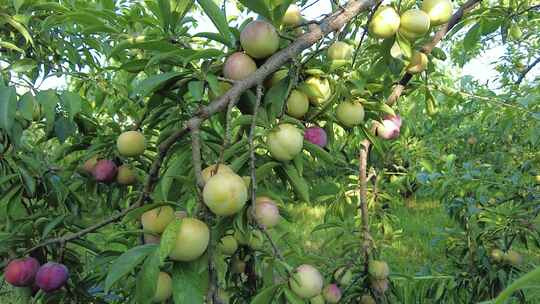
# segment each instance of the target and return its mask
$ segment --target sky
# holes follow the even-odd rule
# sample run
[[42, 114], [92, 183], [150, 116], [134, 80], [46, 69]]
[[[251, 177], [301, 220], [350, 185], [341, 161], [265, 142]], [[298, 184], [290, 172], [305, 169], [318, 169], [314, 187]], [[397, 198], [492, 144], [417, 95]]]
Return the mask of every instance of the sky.
[[[505, 49], [502, 45], [487, 50], [476, 58], [469, 61], [461, 70], [461, 76], [470, 75], [481, 84], [488, 84], [488, 87], [494, 88], [498, 85], [492, 81], [498, 75], [494, 68], [495, 64], [504, 54]], [[324, 14], [331, 13], [331, 8], [330, 1], [318, 1], [317, 5], [313, 5], [302, 11], [303, 16], [308, 20], [319, 19]], [[198, 32], [217, 32], [217, 30], [209, 18], [203, 14], [197, 14], [193, 17], [198, 21], [198, 26], [195, 30]], [[61, 78], [51, 77], [42, 84], [41, 89], [55, 88], [60, 84], [65, 82]], [[238, 16], [240, 12], [237, 9], [233, 1], [228, 1], [226, 7], [228, 17], [234, 16]], [[531, 80], [540, 75], [540, 65], [537, 65], [533, 70], [528, 73], [526, 79]], [[308, 4], [313, 2], [315, 0], [309, 0]], [[248, 16], [256, 16], [252, 14]]]

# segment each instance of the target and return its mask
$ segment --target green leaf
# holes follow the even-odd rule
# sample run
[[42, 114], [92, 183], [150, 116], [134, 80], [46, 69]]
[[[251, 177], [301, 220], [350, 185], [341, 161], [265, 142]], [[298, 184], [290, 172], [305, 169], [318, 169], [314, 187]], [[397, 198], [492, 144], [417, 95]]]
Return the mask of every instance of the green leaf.
[[24, 50], [18, 47], [14, 44], [9, 42], [4, 41], [0, 41], [0, 48], [4, 48], [10, 50], [16, 51], [21, 53], [23, 54], [25, 53]]
[[299, 198], [306, 202], [310, 202], [309, 193], [309, 186], [305, 179], [300, 175], [294, 165], [289, 163], [282, 166], [292, 186]]
[[128, 274], [138, 265], [143, 261], [146, 256], [153, 252], [156, 252], [158, 247], [156, 244], [148, 244], [135, 247], [129, 250], [121, 255], [114, 261], [109, 270], [106, 277], [105, 282], [105, 292], [108, 292], [115, 283], [123, 277]]
[[41, 238], [44, 239], [48, 236], [50, 232], [64, 220], [65, 216], [66, 215], [62, 215], [58, 216], [47, 224], [44, 228], [42, 234]]
[[54, 123], [54, 131], [56, 136], [59, 140], [63, 144], [67, 138], [74, 134], [77, 129], [77, 127], [73, 121], [71, 121], [64, 117], [59, 117]]
[[480, 23], [477, 23], [473, 26], [472, 26], [465, 36], [463, 40], [464, 48], [467, 51], [472, 49], [476, 46], [477, 46], [479, 41], [481, 37], [481, 28]]
[[411, 42], [400, 34], [399, 32], [396, 36], [396, 41], [398, 44], [403, 54], [406, 58], [411, 58], [412, 56], [412, 51]]
[[148, 96], [148, 95], [164, 85], [166, 83], [184, 74], [181, 72], [169, 72], [152, 76], [146, 79], [140, 83], [135, 91], [135, 93], [144, 97]]
[[319, 146], [312, 143], [308, 141], [304, 141], [304, 148], [310, 152], [314, 157], [318, 157], [319, 158], [324, 162], [329, 164], [333, 164], [336, 160], [336, 158], [326, 151]]
[[196, 101], [200, 101], [202, 98], [204, 90], [204, 82], [200, 81], [190, 81], [188, 84], [188, 89], [190, 94], [194, 99]]
[[266, 176], [272, 172], [272, 170], [280, 165], [280, 163], [276, 162], [266, 162], [266, 163], [256, 169], [256, 177], [257, 181], [259, 181], [263, 180]]
[[53, 129], [56, 112], [56, 107], [59, 101], [59, 98], [54, 90], [47, 90], [45, 91], [41, 91], [36, 94], [36, 99], [41, 106], [43, 111], [46, 122], [48, 132]]
[[181, 226], [182, 220], [176, 217], [172, 222], [168, 224], [165, 230], [161, 236], [159, 251], [160, 260], [160, 264], [162, 264], [171, 252], [175, 246], [177, 238], [177, 236]]
[[28, 73], [32, 71], [32, 70], [36, 68], [37, 64], [35, 60], [28, 58], [23, 58], [25, 59], [18, 60], [12, 63], [9, 68], [14, 72], [19, 73]]
[[137, 277], [136, 287], [135, 294], [136, 302], [139, 304], [144, 304], [151, 303], [157, 287], [157, 282], [160, 270], [159, 268], [160, 264], [160, 257], [159, 250], [154, 250], [151, 254], [147, 256], [145, 261]]
[[32, 176], [29, 173], [23, 166], [19, 166], [18, 169], [21, 176], [22, 177], [23, 185], [25, 188], [26, 193], [31, 197], [34, 197], [36, 189], [36, 182]]
[[69, 120], [73, 120], [74, 116], [80, 112], [82, 108], [82, 102], [83, 102], [79, 94], [67, 91], [66, 91], [62, 93], [62, 98], [63, 104], [65, 108], [68, 113]]
[[108, 57], [110, 58], [118, 55], [122, 50], [137, 48], [150, 51], [167, 52], [174, 51], [178, 49], [175, 45], [167, 41], [163, 40], [153, 40], [147, 41], [145, 36], [136, 37], [130, 38], [121, 42], [114, 47], [111, 51]]
[[265, 0], [239, 0], [242, 4], [254, 12], [260, 15], [265, 17], [265, 18], [270, 21], [274, 21], [273, 20], [269, 7], [267, 5]]
[[34, 106], [36, 103], [35, 97], [29, 92], [27, 92], [20, 98], [19, 103], [19, 112], [23, 118], [24, 118], [29, 121], [32, 121], [33, 119]]
[[224, 14], [214, 2], [213, 0], [196, 0], [214, 24], [218, 30], [227, 42], [227, 45], [232, 48], [234, 47], [236, 42], [236, 38], [230, 30], [229, 26]]
[[249, 304], [271, 304], [273, 300], [277, 293], [277, 290], [282, 286], [280, 283], [279, 285], [275, 285], [267, 287], [259, 292], [252, 300]]
[[187, 263], [178, 262], [174, 264], [172, 276], [173, 278], [173, 293], [174, 303], [179, 303], [200, 304], [204, 303], [204, 299], [208, 288], [208, 274], [207, 263], [208, 259], [206, 255], [204, 255], [196, 261], [194, 261]]
[[14, 122], [17, 106], [17, 97], [16, 93], [15, 88], [10, 87], [6, 87], [0, 83], [0, 128], [5, 130], [6, 132], [10, 132]]
[[30, 34], [26, 28], [25, 27], [10, 16], [9, 15], [0, 13], [0, 24], [2, 20], [4, 20], [8, 23], [14, 28], [25, 38], [26, 42], [32, 44], [30, 45], [34, 45], [33, 39], [32, 39]]
[[275, 85], [270, 88], [264, 97], [264, 104], [270, 105], [270, 119], [273, 119], [278, 116], [281, 112], [284, 104], [288, 97], [287, 95], [289, 86], [290, 78], [286, 77], [281, 80]]
[[292, 304], [304, 304], [306, 303], [293, 292], [288, 288], [284, 288], [283, 290], [285, 295], [287, 299], [287, 303]]

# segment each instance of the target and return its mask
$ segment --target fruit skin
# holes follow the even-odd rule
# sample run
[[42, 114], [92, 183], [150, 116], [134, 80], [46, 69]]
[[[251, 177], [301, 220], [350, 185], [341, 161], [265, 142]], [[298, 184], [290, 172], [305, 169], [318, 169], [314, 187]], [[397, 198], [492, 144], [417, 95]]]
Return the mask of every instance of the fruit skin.
[[311, 103], [315, 106], [321, 105], [329, 99], [332, 93], [330, 85], [328, 79], [319, 78], [319, 77], [312, 76], [307, 79], [303, 84], [298, 87], [308, 98]]
[[352, 58], [353, 52], [353, 47], [350, 45], [346, 43], [341, 41], [337, 41], [330, 46], [327, 51], [327, 55], [330, 60], [349, 60]]
[[467, 139], [467, 143], [470, 145], [475, 145], [477, 142], [477, 138], [473, 136], [472, 136]]
[[118, 166], [118, 170], [116, 178], [117, 183], [118, 183], [122, 185], [131, 185], [136, 183], [137, 179], [136, 175], [135, 174], [130, 166], [126, 164], [124, 164], [119, 167]]
[[160, 303], [165, 301], [171, 297], [172, 295], [172, 280], [168, 273], [162, 272], [160, 272], [158, 276], [157, 285], [153, 300], [154, 303]]
[[279, 125], [267, 135], [267, 146], [270, 153], [274, 159], [281, 161], [286, 161], [291, 160], [299, 153], [300, 153], [303, 147], [303, 136], [300, 130], [296, 126], [286, 123], [284, 123]]
[[94, 167], [92, 174], [93, 174], [94, 179], [98, 182], [102, 182], [107, 183], [112, 182], [115, 178], [118, 170], [116, 165], [113, 161], [109, 160], [99, 160]]
[[[214, 176], [214, 171], [216, 167], [216, 164], [209, 166], [202, 170], [202, 176], [205, 183], [213, 176]], [[228, 166], [224, 164], [219, 164], [218, 167], [216, 174], [225, 173], [234, 173], [234, 171]]]
[[234, 80], [242, 80], [248, 77], [257, 70], [256, 64], [251, 57], [245, 54], [240, 52], [236, 52], [229, 56], [225, 62], [223, 69], [223, 75], [227, 78]]
[[233, 254], [237, 251], [238, 247], [238, 243], [235, 237], [231, 235], [226, 235], [220, 239], [218, 246], [220, 250], [224, 255], [228, 255], [229, 256]]
[[157, 208], [144, 212], [141, 217], [141, 222], [144, 230], [150, 232], [158, 234], [162, 233], [166, 229], [167, 225], [175, 219], [174, 209], [169, 206], [162, 206]]
[[504, 253], [503, 259], [505, 262], [513, 266], [517, 266], [521, 264], [523, 261], [523, 257], [517, 252], [512, 250], [508, 250], [505, 255]]
[[35, 258], [31, 257], [16, 259], [10, 261], [4, 270], [4, 276], [6, 281], [13, 286], [22, 287], [28, 286], [32, 284], [34, 280], [35, 276], [37, 272], [40, 267], [39, 262]]
[[[353, 276], [352, 271], [344, 266], [337, 269], [334, 274], [334, 280], [338, 282], [341, 286], [345, 286], [349, 284], [352, 280]], [[345, 271], [345, 274], [342, 273]]]
[[523, 35], [523, 33], [519, 26], [517, 24], [513, 23], [510, 28], [509, 31], [509, 35], [512, 40], [517, 41], [521, 39]]
[[325, 304], [325, 302], [324, 297], [320, 294], [316, 296], [312, 298], [311, 298], [309, 303], [312, 304]]
[[359, 301], [359, 304], [376, 304], [375, 300], [374, 299], [371, 295], [362, 295], [362, 296]]
[[431, 26], [436, 26], [444, 24], [448, 22], [452, 16], [452, 10], [453, 12], [452, 3], [450, 0], [423, 0], [421, 9], [429, 15], [430, 21]]
[[85, 161], [82, 167], [82, 169], [87, 173], [91, 175], [98, 161], [98, 157], [96, 156], [94, 156]]
[[184, 262], [192, 261], [200, 257], [205, 251], [209, 242], [210, 234], [208, 226], [203, 222], [194, 218], [184, 218], [181, 223], [177, 236], [175, 245], [169, 256], [173, 261], [186, 261]]
[[340, 123], [347, 127], [352, 127], [356, 125], [360, 124], [364, 121], [365, 113], [362, 103], [361, 104], [362, 99], [358, 99], [360, 100], [342, 102], [338, 106], [336, 110], [336, 116]]
[[65, 265], [53, 262], [48, 262], [40, 267], [36, 275], [35, 280], [36, 285], [42, 290], [47, 293], [55, 291], [59, 289], [65, 285], [69, 276], [69, 272], [67, 267]]
[[146, 142], [145, 144], [145, 139], [143, 134], [137, 131], [128, 131], [123, 133], [118, 137], [117, 142], [117, 148], [119, 152], [122, 156], [132, 157], [134, 156], [138, 156], [144, 153]]
[[387, 263], [383, 261], [373, 260], [369, 262], [368, 269], [369, 275], [373, 278], [377, 280], [382, 280], [387, 278], [388, 276], [390, 271]]
[[232, 84], [229, 83], [224, 81], [220, 81], [218, 84], [218, 90], [217, 95], [211, 90], [208, 91], [208, 95], [210, 100], [213, 100], [223, 95], [232, 88]]
[[409, 40], [414, 40], [423, 36], [428, 33], [430, 26], [430, 18], [428, 14], [421, 10], [415, 9], [411, 9], [406, 11], [401, 15], [400, 22], [399, 33]]
[[535, 182], [538, 184], [540, 184], [540, 175], [536, 175], [535, 178]]
[[502, 250], [498, 249], [493, 249], [490, 254], [491, 259], [495, 262], [501, 262], [503, 260], [504, 254]]
[[387, 6], [381, 6], [374, 14], [371, 21], [369, 25], [369, 31], [372, 35], [376, 37], [385, 39], [394, 36], [397, 32], [399, 28], [400, 24], [400, 17], [393, 7]]
[[378, 280], [376, 279], [371, 278], [370, 280], [370, 284], [372, 289], [380, 294], [381, 294], [385, 293], [388, 289], [389, 287], [389, 283], [387, 279]]
[[252, 214], [256, 222], [261, 226], [265, 228], [271, 228], [275, 226], [279, 223], [280, 219], [279, 209], [274, 201], [268, 197], [261, 196], [256, 198], [255, 204], [252, 210]]
[[410, 60], [410, 62], [406, 69], [408, 73], [412, 74], [416, 74], [420, 73], [426, 69], [429, 61], [427, 56], [424, 52], [415, 51], [412, 56]]
[[388, 116], [383, 120], [382, 124], [377, 122], [376, 125], [376, 134], [381, 138], [387, 140], [395, 139], [400, 136], [401, 119], [399, 115], [394, 116]]
[[286, 109], [287, 114], [295, 118], [300, 119], [308, 112], [309, 106], [309, 100], [306, 94], [299, 90], [293, 89], [290, 94], [287, 100]]
[[304, 132], [304, 139], [312, 143], [321, 147], [325, 147], [327, 144], [327, 136], [325, 130], [319, 127], [308, 127]]
[[338, 303], [341, 298], [342, 295], [341, 290], [336, 284], [330, 284], [325, 287], [323, 291], [323, 295], [325, 300], [329, 303]]
[[279, 48], [279, 36], [273, 25], [265, 21], [259, 20], [254, 20], [245, 26], [240, 35], [240, 42], [245, 52], [250, 56], [257, 59], [265, 58], [276, 52]]
[[292, 4], [287, 9], [287, 10], [284, 15], [282, 21], [283, 24], [287, 26], [295, 26], [300, 24], [302, 20], [301, 12], [299, 6]]
[[320, 294], [322, 290], [323, 286], [323, 278], [319, 271], [314, 267], [308, 264], [304, 264], [299, 266], [289, 280], [289, 284], [292, 291], [301, 298], [306, 299], [312, 298]]
[[235, 173], [221, 173], [211, 177], [205, 185], [203, 191], [203, 201], [214, 214], [222, 216], [227, 216], [235, 214], [243, 208], [248, 198], [248, 193], [246, 185], [243, 179]]

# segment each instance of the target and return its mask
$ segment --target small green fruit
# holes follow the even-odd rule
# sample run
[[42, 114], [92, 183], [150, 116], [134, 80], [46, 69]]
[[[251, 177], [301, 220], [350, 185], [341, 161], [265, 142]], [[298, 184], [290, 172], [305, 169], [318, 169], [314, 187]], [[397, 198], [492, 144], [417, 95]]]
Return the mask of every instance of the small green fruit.
[[175, 245], [169, 256], [173, 261], [182, 261], [187, 262], [195, 260], [201, 256], [205, 252], [209, 242], [210, 234], [208, 226], [203, 222], [194, 218], [184, 218], [181, 222], [179, 231], [178, 232]]
[[449, 0], [424, 0], [421, 9], [429, 15], [430, 21], [431, 26], [436, 26], [444, 24], [448, 22], [452, 16], [452, 2]]
[[300, 91], [295, 89], [291, 91], [291, 92], [287, 101], [286, 108], [287, 114], [300, 120], [307, 112], [309, 108], [309, 101], [307, 95]]
[[420, 73], [426, 69], [429, 61], [427, 56], [424, 52], [415, 51], [412, 56], [410, 60], [410, 62], [406, 69], [408, 73], [412, 74], [416, 74]]
[[371, 21], [369, 25], [369, 32], [374, 36], [378, 38], [389, 38], [395, 35], [399, 29], [400, 23], [400, 17], [393, 7], [387, 6], [381, 6], [374, 14]]
[[164, 272], [160, 272], [158, 276], [158, 278], [156, 290], [153, 298], [153, 302], [156, 303], [161, 303], [165, 301], [171, 297], [172, 295], [172, 280], [170, 276], [166, 273]]
[[228, 166], [224, 164], [219, 164], [216, 172], [216, 164], [209, 166], [202, 170], [202, 176], [205, 183], [213, 176], [222, 173], [234, 173], [234, 171]]
[[503, 260], [504, 254], [500, 249], [493, 249], [490, 254], [491, 259], [495, 262], [501, 262]]
[[119, 152], [122, 156], [138, 156], [144, 153], [146, 142], [145, 144], [145, 139], [143, 134], [137, 131], [128, 131], [123, 133], [118, 137], [117, 142], [117, 148]]
[[303, 145], [303, 136], [300, 130], [295, 126], [291, 124], [285, 123], [279, 125], [267, 135], [267, 146], [270, 153], [274, 159], [281, 161], [286, 161], [291, 160], [298, 154], [302, 151]]
[[249, 23], [241, 32], [240, 39], [241, 44], [246, 53], [252, 57], [258, 59], [266, 58], [276, 52], [279, 48], [279, 36], [273, 25], [267, 22], [259, 20], [256, 20]]
[[129, 165], [125, 164], [118, 167], [118, 171], [116, 176], [116, 180], [118, 184], [123, 185], [131, 185], [136, 183], [137, 179], [137, 178], [133, 170]]
[[287, 10], [284, 15], [282, 21], [283, 24], [287, 26], [295, 26], [300, 24], [302, 20], [301, 11], [299, 6], [292, 4], [287, 9]]
[[312, 76], [307, 79], [304, 83], [299, 86], [299, 89], [308, 96], [310, 102], [315, 106], [319, 106], [323, 104], [331, 97], [332, 91], [328, 79]]
[[174, 209], [169, 206], [163, 206], [144, 212], [141, 217], [141, 222], [144, 230], [150, 232], [158, 234], [162, 233], [170, 222], [174, 220]]
[[399, 33], [409, 40], [414, 40], [419, 38], [427, 34], [429, 30], [430, 26], [430, 18], [428, 14], [421, 10], [415, 9], [405, 11], [401, 16], [400, 21]]
[[314, 267], [307, 264], [303, 264], [296, 269], [294, 273], [289, 280], [289, 285], [292, 291], [302, 299], [309, 299], [321, 294], [323, 286], [323, 278], [319, 271]]
[[203, 191], [203, 201], [214, 214], [221, 216], [230, 216], [240, 211], [245, 204], [248, 198], [248, 194], [246, 185], [243, 178], [234, 173], [221, 173], [211, 177], [205, 185]]
[[336, 116], [340, 123], [347, 127], [352, 127], [363, 123], [365, 114], [363, 106], [361, 102], [364, 99], [360, 99], [353, 101], [349, 101], [343, 102], [339, 104], [336, 110]]
[[368, 271], [371, 277], [377, 280], [381, 280], [386, 279], [389, 275], [390, 270], [387, 263], [383, 261], [373, 260], [371, 262], [370, 260], [368, 267]]
[[229, 256], [235, 253], [238, 248], [238, 243], [235, 237], [231, 235], [227, 235], [223, 237], [222, 237], [218, 245], [220, 250], [224, 255], [228, 255]]
[[242, 80], [248, 78], [251, 74], [257, 70], [257, 66], [253, 59], [247, 55], [240, 52], [236, 52], [228, 57], [223, 67], [223, 73], [224, 77], [234, 80]]
[[327, 55], [329, 60], [349, 60], [351, 59], [353, 54], [353, 50], [354, 50], [352, 46], [346, 43], [341, 41], [338, 41], [334, 43], [328, 48]]

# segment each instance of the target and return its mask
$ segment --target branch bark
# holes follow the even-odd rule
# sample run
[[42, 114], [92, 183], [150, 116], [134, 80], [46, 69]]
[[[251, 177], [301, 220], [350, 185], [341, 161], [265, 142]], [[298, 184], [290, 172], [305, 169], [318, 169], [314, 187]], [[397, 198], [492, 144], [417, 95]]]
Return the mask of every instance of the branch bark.
[[528, 66], [527, 67], [520, 75], [516, 82], [516, 85], [520, 85], [522, 81], [523, 81], [525, 77], [536, 65], [540, 63], [540, 57], [535, 60]]

